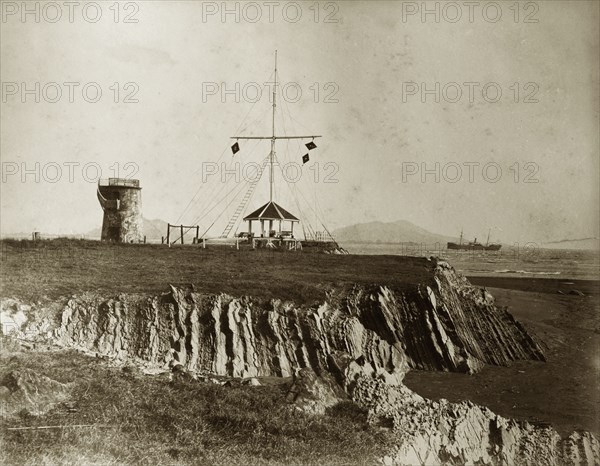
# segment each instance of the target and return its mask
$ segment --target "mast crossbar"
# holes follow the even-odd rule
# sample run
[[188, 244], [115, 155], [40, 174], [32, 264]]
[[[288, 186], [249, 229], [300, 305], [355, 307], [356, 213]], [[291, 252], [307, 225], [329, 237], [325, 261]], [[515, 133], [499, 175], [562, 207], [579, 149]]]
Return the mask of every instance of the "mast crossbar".
[[[270, 151], [268, 159], [269, 163], [269, 201], [273, 202], [274, 172], [274, 160], [276, 156], [275, 146], [278, 139], [286, 140], [297, 139], [313, 139], [321, 137], [320, 135], [309, 135], [287, 136], [277, 136], [276, 133], [275, 121], [277, 102], [277, 91], [276, 91], [278, 84], [277, 59], [277, 50], [275, 50], [274, 83], [272, 98], [272, 124], [271, 126], [272, 132], [271, 136], [232, 136], [231, 139], [242, 140], [270, 140]], [[235, 154], [239, 150], [239, 146], [234, 153]], [[232, 148], [237, 145], [237, 142]]]

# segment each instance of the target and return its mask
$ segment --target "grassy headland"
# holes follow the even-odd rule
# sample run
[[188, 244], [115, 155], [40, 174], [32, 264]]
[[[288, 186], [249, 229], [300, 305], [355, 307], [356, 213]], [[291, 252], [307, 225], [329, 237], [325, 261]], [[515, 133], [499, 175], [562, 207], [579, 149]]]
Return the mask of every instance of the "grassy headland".
[[158, 293], [166, 290], [168, 284], [179, 285], [195, 284], [197, 290], [208, 293], [226, 293], [236, 296], [250, 295], [261, 298], [289, 299], [299, 303], [310, 303], [324, 298], [327, 291], [332, 287], [342, 288], [356, 283], [386, 285], [402, 288], [430, 281], [433, 263], [422, 257], [339, 255], [304, 252], [283, 252], [263, 249], [257, 250], [220, 245], [214, 245], [204, 249], [198, 246], [175, 246], [170, 248], [160, 245], [113, 244], [81, 240], [17, 241], [3, 239], [0, 243], [1, 255], [0, 296], [36, 300], [42, 297], [55, 298], [92, 290], [111, 293]]

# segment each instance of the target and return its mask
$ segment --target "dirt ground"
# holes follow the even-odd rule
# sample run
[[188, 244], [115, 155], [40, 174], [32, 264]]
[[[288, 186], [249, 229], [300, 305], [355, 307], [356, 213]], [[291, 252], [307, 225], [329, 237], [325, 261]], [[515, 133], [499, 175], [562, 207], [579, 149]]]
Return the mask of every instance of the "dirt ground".
[[[560, 295], [557, 291], [550, 293], [550, 282], [545, 282], [540, 291], [531, 291], [535, 286], [523, 279], [517, 279], [514, 287], [522, 290], [508, 289], [509, 282], [503, 283], [503, 288], [487, 288], [496, 299], [498, 305], [508, 306], [511, 313], [542, 341], [547, 359], [547, 363], [520, 361], [509, 367], [496, 367], [488, 366], [476, 375], [411, 371], [405, 379], [405, 384], [423, 396], [434, 399], [446, 398], [451, 401], [469, 400], [488, 407], [498, 414], [539, 423], [549, 423], [563, 435], [580, 428], [600, 434], [600, 315], [597, 296]], [[588, 284], [590, 290], [597, 289], [593, 282]], [[478, 284], [483, 285], [481, 278]]]

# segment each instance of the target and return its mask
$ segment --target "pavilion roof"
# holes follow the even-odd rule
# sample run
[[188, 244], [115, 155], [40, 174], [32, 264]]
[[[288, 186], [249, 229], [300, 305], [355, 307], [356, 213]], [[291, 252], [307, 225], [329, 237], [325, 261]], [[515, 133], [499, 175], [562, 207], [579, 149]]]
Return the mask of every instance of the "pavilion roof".
[[271, 201], [261, 207], [248, 215], [243, 219], [244, 221], [251, 220], [285, 220], [295, 222], [299, 222], [299, 219], [290, 213], [274, 202]]

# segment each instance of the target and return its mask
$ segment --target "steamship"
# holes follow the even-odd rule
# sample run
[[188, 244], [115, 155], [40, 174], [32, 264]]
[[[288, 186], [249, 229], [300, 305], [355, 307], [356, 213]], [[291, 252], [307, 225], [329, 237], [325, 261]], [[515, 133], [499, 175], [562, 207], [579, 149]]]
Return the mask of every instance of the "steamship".
[[489, 243], [490, 234], [491, 230], [488, 233], [487, 241], [485, 245], [478, 242], [476, 237], [472, 242], [463, 243], [463, 232], [461, 232], [459, 243], [449, 242], [447, 244], [447, 249], [452, 250], [484, 251], [497, 251], [501, 249], [502, 245], [497, 243]]

